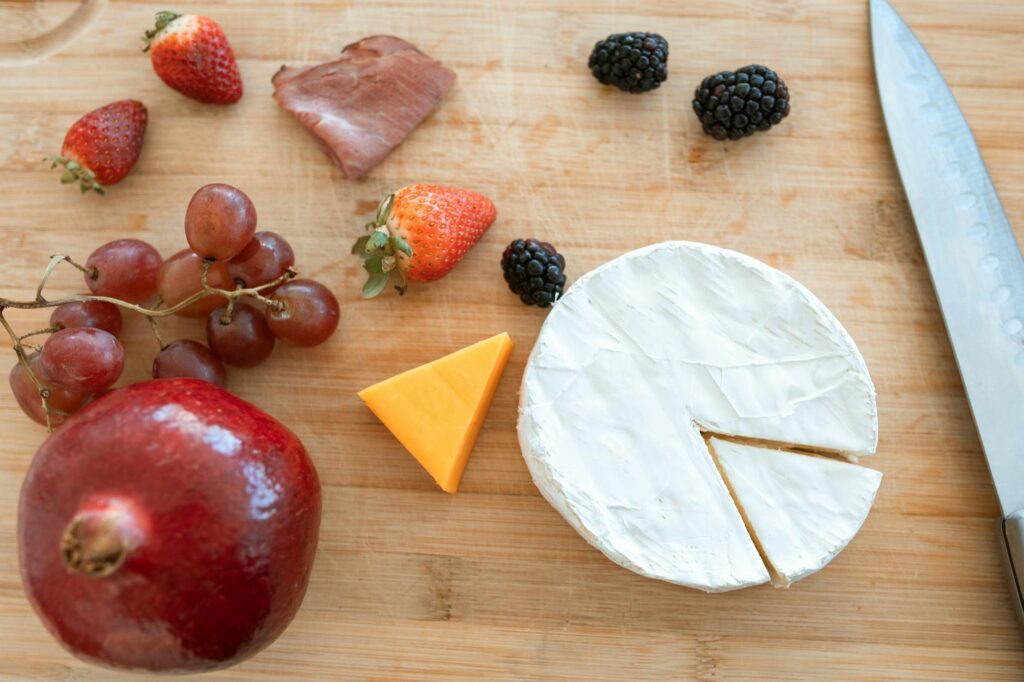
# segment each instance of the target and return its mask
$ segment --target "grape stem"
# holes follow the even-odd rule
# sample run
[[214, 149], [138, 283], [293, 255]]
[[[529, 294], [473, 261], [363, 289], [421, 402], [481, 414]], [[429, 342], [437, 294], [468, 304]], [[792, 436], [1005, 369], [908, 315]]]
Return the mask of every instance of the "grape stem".
[[[220, 319], [220, 323], [223, 325], [228, 325], [231, 323], [236, 299], [233, 298], [228, 300], [225, 310]], [[236, 289], [242, 288], [244, 285], [240, 280], [236, 280]]]
[[[207, 276], [213, 261], [204, 261], [201, 276], [201, 289], [175, 305], [168, 307], [149, 308], [110, 297], [85, 294], [74, 294], [51, 300], [44, 297], [44, 288], [56, 268], [62, 263], [68, 263], [90, 278], [97, 277], [97, 269], [84, 267], [64, 254], [55, 254], [50, 258], [35, 292], [35, 298], [30, 301], [20, 301], [0, 297], [0, 324], [11, 339], [13, 349], [20, 363], [38, 390], [46, 416], [48, 430], [53, 431], [52, 416], [67, 414], [50, 406], [49, 399], [53, 390], [42, 382], [30, 366], [24, 349], [35, 347], [21, 342], [26, 338], [56, 331], [52, 328], [42, 329], [19, 336], [11, 326], [4, 314], [8, 310], [30, 310], [56, 307], [66, 303], [96, 301], [106, 302], [145, 316], [149, 321], [155, 337], [163, 350], [166, 345], [156, 326], [156, 320], [179, 312], [207, 296], [219, 296], [228, 300], [228, 310], [232, 310], [235, 301], [244, 296], [249, 296], [278, 311], [282, 305], [279, 301], [263, 296], [260, 292], [273, 288], [296, 277], [298, 273], [290, 267], [280, 276], [270, 282], [254, 287], [239, 286], [231, 291], [210, 286]], [[163, 300], [156, 305], [163, 306]]]
[[46, 328], [37, 330], [24, 334], [19, 337], [19, 340], [23, 340], [34, 336], [54, 333], [61, 330], [62, 327], [51, 326]]
[[147, 317], [152, 333], [161, 351], [167, 348], [168, 345], [163, 338], [159, 331], [159, 329], [155, 318], [151, 317]]
[[256, 300], [277, 312], [278, 312], [284, 309], [284, 305], [281, 301], [263, 296], [257, 293], [251, 295]]
[[81, 265], [66, 255], [54, 254], [51, 258], [50, 262], [47, 267], [36, 290], [36, 301], [43, 300], [42, 293], [44, 287], [52, 273], [61, 262], [66, 262], [82, 272], [87, 278], [95, 280], [98, 276], [98, 272], [95, 267], [89, 268]]

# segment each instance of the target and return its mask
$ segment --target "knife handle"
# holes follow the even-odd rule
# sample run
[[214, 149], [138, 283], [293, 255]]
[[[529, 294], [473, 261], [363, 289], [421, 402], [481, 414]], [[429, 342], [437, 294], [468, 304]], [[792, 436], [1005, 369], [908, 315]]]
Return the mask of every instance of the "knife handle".
[[1010, 582], [1011, 597], [1020, 624], [1024, 629], [1024, 509], [1012, 513], [998, 522], [997, 530]]

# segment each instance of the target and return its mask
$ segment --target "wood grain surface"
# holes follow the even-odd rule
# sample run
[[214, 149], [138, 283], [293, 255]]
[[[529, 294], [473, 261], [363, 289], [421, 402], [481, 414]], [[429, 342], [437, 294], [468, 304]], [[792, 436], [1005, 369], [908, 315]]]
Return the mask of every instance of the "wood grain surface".
[[[210, 676], [217, 679], [843, 679], [1024, 680], [1024, 646], [1011, 611], [994, 533], [996, 501], [886, 138], [874, 84], [866, 2], [817, 0], [474, 2], [459, 0], [352, 2], [333, 0], [176, 2], [176, 8], [211, 14], [222, 24], [239, 58], [247, 95], [228, 109], [199, 105], [164, 87], [139, 51], [139, 36], [166, 2], [103, 1], [88, 31], [45, 59], [16, 45], [59, 24], [76, 2], [0, 2], [0, 49], [29, 54], [19, 65], [0, 67], [0, 262], [3, 294], [29, 298], [49, 254], [60, 250], [83, 258], [97, 245], [116, 237], [144, 237], [168, 255], [183, 247], [182, 214], [194, 189], [212, 180], [237, 184], [254, 198], [262, 226], [288, 236], [302, 272], [327, 282], [344, 306], [339, 334], [317, 350], [281, 348], [259, 369], [232, 372], [231, 389], [275, 415], [302, 436], [320, 471], [325, 497], [320, 549], [305, 605], [286, 634], [253, 660]], [[764, 587], [713, 596], [642, 578], [616, 566], [585, 543], [537, 493], [520, 456], [514, 429], [518, 382], [544, 312], [523, 307], [504, 287], [497, 260], [509, 239], [531, 235], [554, 241], [567, 256], [571, 278], [636, 246], [681, 237], [738, 249], [780, 268], [807, 285], [838, 315], [862, 349], [878, 388], [881, 430], [878, 454], [867, 463], [886, 474], [873, 511], [858, 537], [829, 567], [787, 591]], [[297, 123], [271, 100], [270, 76], [282, 65], [325, 61], [349, 43], [374, 32], [398, 34], [454, 67], [460, 80], [437, 112], [363, 182], [347, 182]], [[1024, 232], [1024, 5], [1018, 0], [896, 0], [945, 74], [974, 130], [1018, 236]], [[361, 404], [354, 392], [368, 384], [506, 329], [517, 344], [457, 496], [445, 495]], [[416, 180], [461, 185], [486, 193], [499, 206], [498, 222], [453, 274], [437, 283], [367, 303], [360, 299], [361, 271], [347, 249], [383, 193]], [[0, 679], [130, 680], [75, 660], [50, 639], [24, 598], [18, 575], [15, 529], [19, 485], [44, 432], [25, 418], [4, 389], [0, 405]], [[77, 195], [39, 160], [58, 151], [66, 127], [88, 109], [128, 96], [144, 100], [151, 114], [145, 149], [136, 171], [105, 198]], [[702, 135], [689, 106], [693, 88], [705, 74], [752, 62], [768, 63], [791, 84], [794, 114], [769, 134], [725, 145]], [[592, 42], [613, 31], [655, 29], [671, 41], [670, 79], [655, 93], [634, 97], [598, 85], [585, 69]], [[144, 379], [156, 349], [143, 319], [130, 318], [124, 336], [130, 357], [123, 382]], [[202, 338], [196, 321], [172, 320], [164, 334]], [[82, 289], [75, 272], [56, 275], [53, 291]], [[12, 316], [21, 331], [43, 325], [44, 313]]]

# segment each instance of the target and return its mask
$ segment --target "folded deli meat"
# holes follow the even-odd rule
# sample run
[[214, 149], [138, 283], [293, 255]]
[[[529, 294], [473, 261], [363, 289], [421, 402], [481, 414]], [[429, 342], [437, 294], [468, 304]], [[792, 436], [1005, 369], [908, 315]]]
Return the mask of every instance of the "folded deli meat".
[[345, 48], [340, 58], [320, 65], [301, 67], [283, 67], [273, 76], [274, 96], [279, 105], [296, 116], [312, 133], [348, 178], [359, 178], [375, 167], [424, 120], [453, 85], [456, 77], [454, 71], [421, 52], [409, 43], [397, 37], [379, 35], [366, 38]]

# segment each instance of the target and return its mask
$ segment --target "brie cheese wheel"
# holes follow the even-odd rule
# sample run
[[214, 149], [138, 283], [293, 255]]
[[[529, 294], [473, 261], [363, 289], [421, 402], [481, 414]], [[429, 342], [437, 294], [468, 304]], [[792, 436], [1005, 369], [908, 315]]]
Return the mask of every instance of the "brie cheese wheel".
[[692, 242], [665, 242], [630, 252], [582, 276], [548, 315], [529, 360], [521, 388], [518, 434], [524, 457], [540, 492], [586, 540], [620, 565], [644, 575], [708, 591], [723, 591], [768, 582], [769, 575], [703, 439], [702, 433], [739, 436], [847, 454], [873, 453], [877, 440], [877, 414], [874, 388], [863, 359], [848, 334], [822, 303], [792, 278], [740, 253]]
[[769, 449], [711, 438], [711, 447], [729, 486], [772, 570], [774, 584], [784, 587], [821, 569], [839, 553], [859, 530], [869, 512], [882, 478], [880, 472], [850, 463], [803, 454]]

